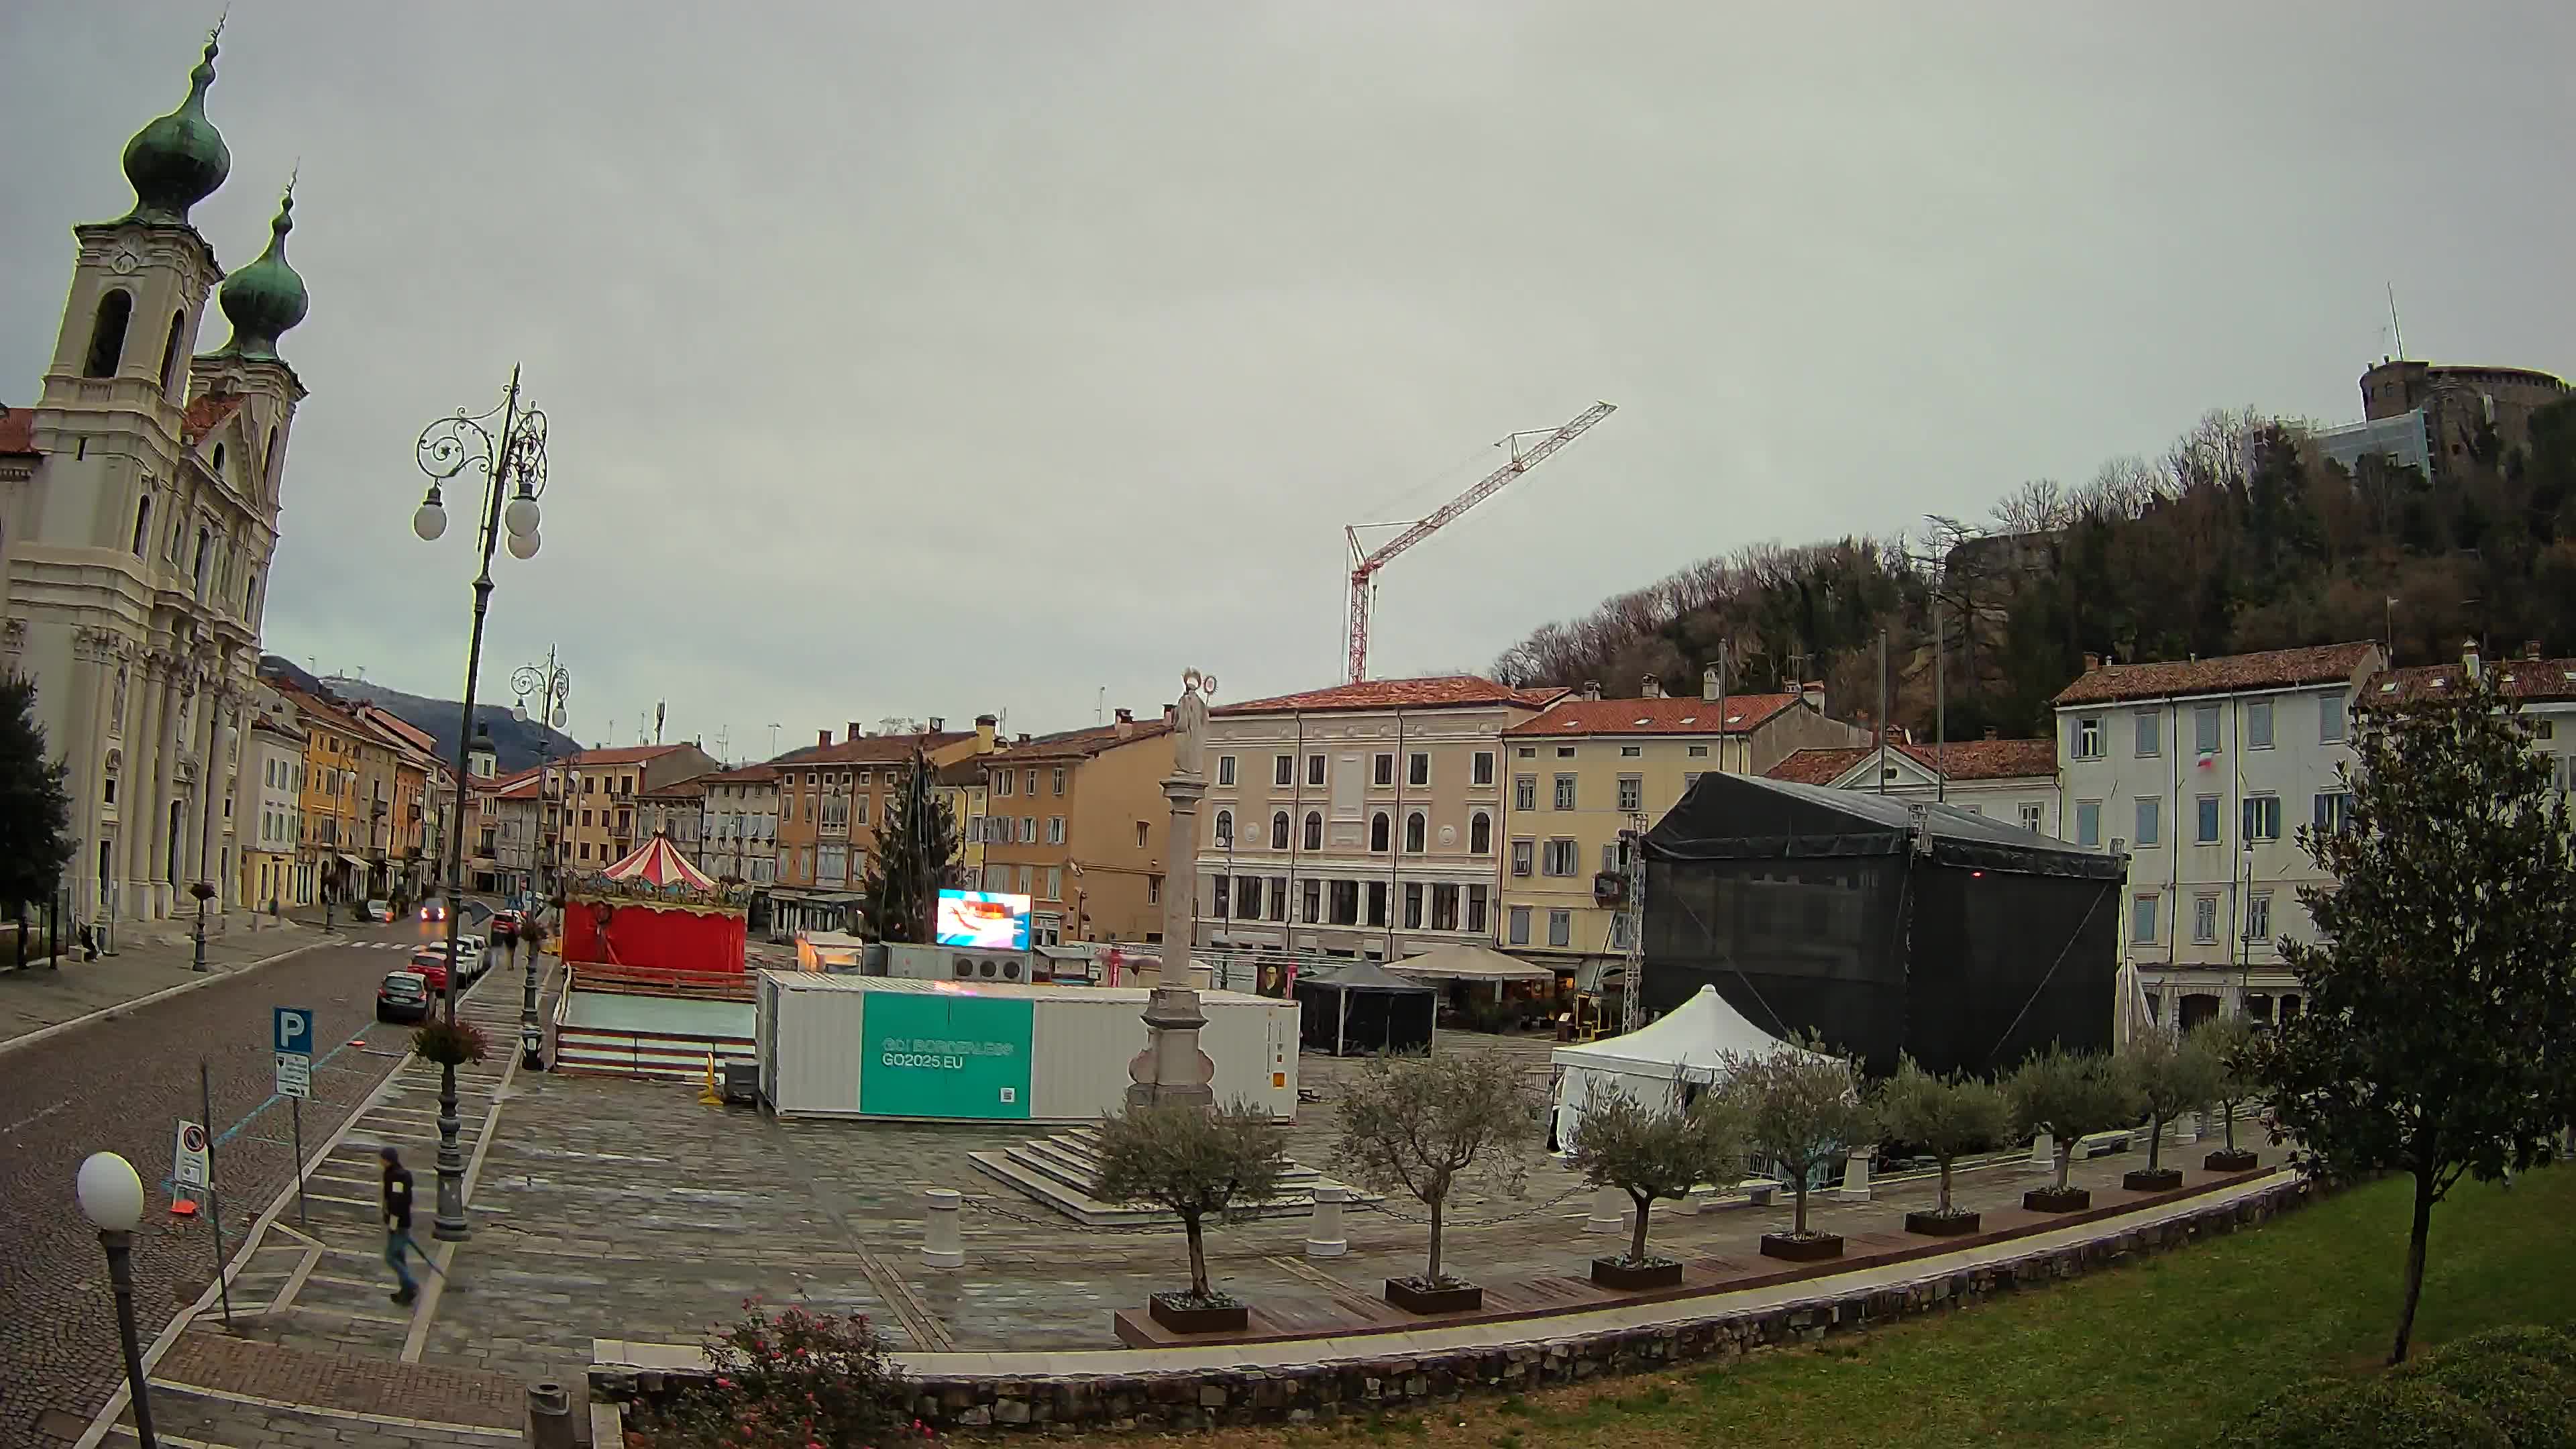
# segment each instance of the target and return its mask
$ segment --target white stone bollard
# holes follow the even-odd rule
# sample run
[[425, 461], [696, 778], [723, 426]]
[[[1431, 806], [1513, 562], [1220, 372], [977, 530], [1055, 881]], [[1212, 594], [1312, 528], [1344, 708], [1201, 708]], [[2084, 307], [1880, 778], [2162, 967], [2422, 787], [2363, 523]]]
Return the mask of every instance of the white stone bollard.
[[928, 1189], [925, 1193], [925, 1235], [922, 1250], [922, 1261], [926, 1267], [943, 1268], [962, 1267], [964, 1260], [960, 1224], [962, 1194], [956, 1190]]
[[1318, 1184], [1313, 1193], [1314, 1207], [1304, 1248], [1307, 1257], [1337, 1257], [1347, 1253], [1348, 1245], [1344, 1223], [1345, 1204], [1350, 1196], [1349, 1187], [1332, 1184]]
[[2052, 1134], [2041, 1130], [2033, 1139], [2031, 1154], [2028, 1165], [2033, 1169], [2054, 1172], [2056, 1164], [2055, 1145]]
[[1856, 1147], [1849, 1152], [1843, 1185], [1836, 1192], [1837, 1199], [1843, 1201], [1870, 1201], [1873, 1195], [1870, 1180], [1870, 1148]]
[[1613, 1234], [1622, 1231], [1631, 1202], [1628, 1194], [1621, 1188], [1606, 1186], [1597, 1191], [1583, 1229], [1587, 1233]]

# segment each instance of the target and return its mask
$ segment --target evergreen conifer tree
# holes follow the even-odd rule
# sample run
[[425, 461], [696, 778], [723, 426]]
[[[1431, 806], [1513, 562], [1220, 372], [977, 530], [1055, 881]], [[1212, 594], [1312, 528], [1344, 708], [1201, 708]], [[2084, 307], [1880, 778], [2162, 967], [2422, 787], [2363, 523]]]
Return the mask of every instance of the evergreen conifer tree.
[[31, 905], [51, 901], [71, 855], [70, 804], [65, 784], [67, 766], [49, 757], [43, 729], [35, 717], [36, 687], [31, 680], [13, 675], [0, 679], [0, 902], [14, 917]]
[[864, 885], [866, 914], [881, 941], [920, 944], [932, 940], [935, 905], [939, 890], [953, 885], [959, 848], [956, 822], [949, 804], [934, 791], [929, 761], [916, 751], [907, 778], [894, 798]]

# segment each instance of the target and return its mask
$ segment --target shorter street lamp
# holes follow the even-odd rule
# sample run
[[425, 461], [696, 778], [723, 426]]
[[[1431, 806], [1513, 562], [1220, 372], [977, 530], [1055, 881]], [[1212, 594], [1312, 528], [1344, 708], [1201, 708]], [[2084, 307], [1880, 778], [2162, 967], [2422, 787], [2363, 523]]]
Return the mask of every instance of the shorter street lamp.
[[134, 1316], [130, 1248], [131, 1233], [140, 1225], [145, 1204], [143, 1187], [134, 1168], [119, 1154], [103, 1151], [90, 1155], [76, 1172], [76, 1198], [83, 1214], [97, 1230], [109, 1265], [136, 1433], [143, 1449], [158, 1449], [148, 1404], [148, 1388]]
[[205, 954], [206, 905], [216, 892], [211, 883], [201, 880], [189, 886], [190, 894], [197, 900], [197, 912], [194, 933], [194, 955], [191, 969], [195, 974], [209, 971]]

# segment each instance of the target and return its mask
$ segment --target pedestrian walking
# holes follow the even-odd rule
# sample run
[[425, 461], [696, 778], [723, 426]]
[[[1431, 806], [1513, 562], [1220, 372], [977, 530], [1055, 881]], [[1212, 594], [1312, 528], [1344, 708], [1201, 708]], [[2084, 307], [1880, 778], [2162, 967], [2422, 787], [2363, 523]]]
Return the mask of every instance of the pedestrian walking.
[[[382, 1190], [382, 1213], [386, 1234], [385, 1260], [397, 1277], [398, 1286], [391, 1296], [394, 1302], [406, 1304], [414, 1300], [418, 1287], [408, 1268], [407, 1257], [420, 1251], [410, 1237], [413, 1179], [394, 1146], [386, 1145], [379, 1150], [383, 1161]], [[428, 1255], [420, 1253], [425, 1263]]]

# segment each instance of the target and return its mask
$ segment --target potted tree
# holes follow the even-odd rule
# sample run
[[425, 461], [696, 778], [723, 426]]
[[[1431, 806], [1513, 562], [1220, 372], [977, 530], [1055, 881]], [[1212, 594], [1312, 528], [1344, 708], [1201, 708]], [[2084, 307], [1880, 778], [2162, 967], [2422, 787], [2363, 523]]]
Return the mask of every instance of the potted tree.
[[1997, 1146], [2008, 1132], [2012, 1113], [2002, 1093], [1990, 1083], [1964, 1075], [1945, 1077], [1927, 1072], [1909, 1056], [1900, 1058], [1898, 1071], [1881, 1092], [1879, 1107], [1881, 1129], [1888, 1139], [1917, 1145], [1936, 1159], [1939, 1169], [1938, 1203], [1932, 1211], [1909, 1211], [1905, 1218], [1906, 1231], [1926, 1235], [1961, 1235], [1977, 1232], [1981, 1219], [1978, 1213], [1953, 1207], [1953, 1167], [1959, 1156]]
[[2134, 1038], [2118, 1062], [2131, 1084], [2138, 1107], [2145, 1112], [2149, 1137], [2147, 1166], [2124, 1173], [2122, 1185], [2128, 1191], [2168, 1191], [2182, 1186], [2182, 1169], [2162, 1166], [2160, 1152], [2165, 1126], [2183, 1113], [2200, 1108], [2217, 1095], [2219, 1068], [2196, 1035], [2181, 1038], [2152, 1027]]
[[2039, 1212], [2078, 1212], [2090, 1206], [2090, 1191], [2073, 1187], [2069, 1181], [2074, 1150], [2082, 1136], [2130, 1124], [2137, 1117], [2136, 1098], [2124, 1073], [2104, 1054], [2069, 1052], [2056, 1045], [2023, 1063], [2006, 1085], [2018, 1134], [2029, 1135], [2044, 1131], [2051, 1135], [2056, 1153], [2052, 1185], [2024, 1193], [2024, 1208]]
[[1799, 1263], [1839, 1257], [1844, 1247], [1841, 1235], [1809, 1230], [1807, 1210], [1811, 1179], [1819, 1171], [1872, 1137], [1873, 1113], [1850, 1062], [1827, 1051], [1811, 1034], [1764, 1055], [1731, 1053], [1721, 1058], [1720, 1073], [1728, 1080], [1725, 1091], [1740, 1117], [1747, 1146], [1789, 1184], [1795, 1200], [1791, 1232], [1763, 1234], [1759, 1243], [1762, 1254]]
[[1380, 1192], [1404, 1192], [1426, 1206], [1430, 1222], [1428, 1257], [1423, 1274], [1384, 1281], [1385, 1301], [1415, 1313], [1465, 1312], [1482, 1306], [1482, 1288], [1443, 1271], [1443, 1210], [1453, 1188], [1472, 1177], [1501, 1192], [1518, 1193], [1527, 1172], [1523, 1148], [1536, 1134], [1535, 1103], [1513, 1058], [1498, 1052], [1457, 1052], [1427, 1057], [1381, 1057], [1368, 1060], [1340, 1093], [1334, 1159], [1346, 1177]]
[[2204, 1169], [2217, 1172], [2241, 1172], [2255, 1169], [2259, 1161], [2255, 1152], [2238, 1147], [2233, 1127], [2237, 1107], [2252, 1096], [2255, 1086], [2252, 1070], [2258, 1038], [2250, 1023], [2243, 1017], [2217, 1017], [2196, 1028], [2194, 1034], [2215, 1065], [2213, 1101], [2220, 1108], [2224, 1146], [2204, 1157]]
[[1741, 1126], [1732, 1103], [1718, 1093], [1703, 1093], [1694, 1103], [1648, 1108], [1614, 1087], [1590, 1095], [1577, 1116], [1569, 1164], [1591, 1187], [1614, 1187], [1626, 1192], [1636, 1205], [1635, 1225], [1627, 1254], [1591, 1260], [1591, 1281], [1623, 1292], [1680, 1285], [1683, 1274], [1680, 1260], [1648, 1255], [1649, 1214], [1654, 1200], [1685, 1198], [1695, 1184], [1712, 1179], [1743, 1155]]
[[1278, 1128], [1258, 1109], [1237, 1104], [1212, 1110], [1186, 1105], [1139, 1105], [1105, 1117], [1100, 1126], [1094, 1196], [1106, 1202], [1148, 1202], [1178, 1215], [1186, 1235], [1191, 1283], [1188, 1293], [1153, 1293], [1147, 1308], [1154, 1320], [1177, 1333], [1240, 1331], [1248, 1325], [1247, 1304], [1211, 1286], [1205, 1250], [1204, 1221], [1274, 1197], [1287, 1164]]

